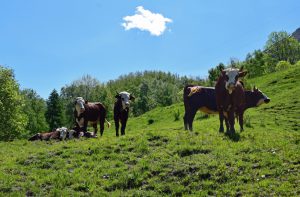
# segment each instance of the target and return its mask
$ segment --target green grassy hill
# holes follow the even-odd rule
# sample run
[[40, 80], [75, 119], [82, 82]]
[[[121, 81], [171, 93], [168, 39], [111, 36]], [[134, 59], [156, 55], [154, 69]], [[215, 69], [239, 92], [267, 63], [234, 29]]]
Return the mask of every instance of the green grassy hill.
[[[225, 196], [300, 196], [300, 133], [299, 129], [300, 115], [300, 67], [291, 69], [247, 81], [254, 84], [271, 98], [271, 102], [258, 108], [249, 109], [246, 113], [245, 131], [237, 134], [235, 139], [231, 139], [218, 131], [219, 122], [217, 116], [205, 117], [199, 113], [194, 122], [194, 132], [184, 131], [182, 118], [184, 109], [182, 103], [163, 108], [157, 108], [139, 117], [129, 119], [126, 136], [116, 138], [114, 128], [106, 129], [103, 137], [95, 139], [80, 139], [61, 142], [52, 141], [48, 142], [29, 142], [25, 140], [4, 143], [0, 143], [0, 196], [48, 195], [53, 196], [147, 196], [180, 195], [203, 196], [212, 195]], [[175, 115], [179, 110], [180, 116], [179, 121], [175, 121]]]

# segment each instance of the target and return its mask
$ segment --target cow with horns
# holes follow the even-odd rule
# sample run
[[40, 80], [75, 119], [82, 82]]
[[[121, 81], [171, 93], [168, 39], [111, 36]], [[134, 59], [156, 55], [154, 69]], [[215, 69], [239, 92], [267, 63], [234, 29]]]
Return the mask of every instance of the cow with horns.
[[114, 104], [114, 119], [116, 132], [116, 136], [119, 136], [119, 125], [121, 122], [121, 135], [125, 135], [125, 131], [128, 118], [129, 114], [129, 111], [130, 101], [134, 101], [135, 97], [131, 94], [125, 91], [118, 93], [115, 95], [116, 100]]
[[94, 129], [94, 135], [96, 138], [97, 134], [97, 124], [99, 121], [100, 125], [100, 135], [102, 136], [104, 131], [104, 127], [105, 121], [107, 124], [109, 129], [110, 123], [106, 120], [106, 116], [107, 112], [105, 107], [102, 103], [98, 102], [90, 102], [86, 101], [81, 97], [77, 97], [74, 103], [75, 107], [74, 114], [77, 126], [79, 128], [86, 134], [87, 130], [88, 123], [91, 123]]
[[234, 113], [236, 108], [239, 108], [245, 104], [245, 97], [243, 83], [239, 81], [239, 78], [244, 77], [247, 73], [247, 71], [242, 71], [243, 68], [239, 69], [233, 68], [227, 68], [229, 69], [222, 70], [220, 75], [215, 86], [216, 96], [216, 100], [217, 108], [219, 113], [220, 125], [219, 131], [222, 132], [224, 131], [223, 122], [225, 117], [225, 122], [228, 134], [231, 134], [235, 132], [234, 125]]

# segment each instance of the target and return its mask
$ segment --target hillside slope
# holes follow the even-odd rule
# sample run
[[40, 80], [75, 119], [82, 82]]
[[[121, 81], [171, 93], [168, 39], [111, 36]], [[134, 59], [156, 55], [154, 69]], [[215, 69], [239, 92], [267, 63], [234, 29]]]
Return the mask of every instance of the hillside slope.
[[[182, 118], [184, 109], [182, 103], [163, 108], [157, 108], [139, 117], [129, 119], [126, 137], [115, 138], [113, 128], [105, 130], [103, 138], [74, 140], [63, 142], [30, 142], [23, 140], [0, 144], [0, 195], [40, 195], [63, 196], [70, 195], [91, 196], [124, 196], [193, 195], [197, 196], [216, 195], [220, 196], [229, 195], [239, 196], [243, 195], [264, 196], [293, 196], [300, 195], [300, 133], [299, 129], [300, 111], [300, 67], [291, 69], [248, 81], [259, 88], [271, 98], [271, 102], [258, 108], [248, 110], [245, 114], [246, 120], [244, 133], [238, 133], [233, 140], [218, 131], [218, 116], [205, 117], [199, 113], [194, 123], [194, 132], [184, 131]], [[178, 111], [180, 115], [179, 121], [175, 121], [175, 115]]]

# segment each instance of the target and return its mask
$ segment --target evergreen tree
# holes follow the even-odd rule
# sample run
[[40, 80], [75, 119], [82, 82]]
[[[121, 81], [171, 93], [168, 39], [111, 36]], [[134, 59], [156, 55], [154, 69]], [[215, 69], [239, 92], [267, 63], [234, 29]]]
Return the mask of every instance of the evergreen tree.
[[45, 116], [51, 130], [62, 126], [64, 122], [63, 109], [63, 107], [61, 99], [57, 91], [54, 89], [51, 93], [47, 101], [47, 110]]
[[0, 66], [0, 124], [0, 140], [11, 140], [15, 138], [19, 137], [25, 132], [24, 128], [27, 122], [27, 117], [22, 112], [23, 99], [20, 93], [19, 86], [16, 81], [14, 75], [13, 70]]

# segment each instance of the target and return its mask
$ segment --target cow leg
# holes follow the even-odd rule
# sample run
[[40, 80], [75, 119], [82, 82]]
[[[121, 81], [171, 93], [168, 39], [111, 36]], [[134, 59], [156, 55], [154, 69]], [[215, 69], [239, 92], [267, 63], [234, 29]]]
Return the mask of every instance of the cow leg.
[[224, 119], [225, 120], [226, 132], [227, 134], [229, 131], [229, 122], [228, 117], [225, 116]]
[[[219, 132], [224, 132], [224, 128], [223, 124], [224, 118], [223, 110], [219, 110], [219, 119], [220, 123]], [[225, 123], [227, 127], [227, 122], [225, 118]]]
[[190, 131], [193, 131], [193, 121], [197, 111], [190, 111], [190, 112], [187, 118], [188, 120], [188, 126]]
[[97, 122], [95, 123], [93, 123], [94, 132], [94, 136], [97, 136]]
[[100, 121], [100, 135], [102, 136], [103, 135], [105, 122], [105, 118], [101, 118]]
[[183, 118], [184, 122], [184, 126], [185, 130], [188, 130], [189, 129], [188, 122], [188, 114], [186, 111], [185, 114]]
[[125, 131], [127, 122], [127, 119], [123, 120], [121, 122], [121, 135], [125, 135]]
[[85, 134], [87, 131], [88, 121], [86, 120], [84, 120], [84, 125], [82, 129]]
[[240, 132], [244, 131], [243, 126], [243, 112], [239, 112], [238, 116], [239, 114], [239, 122], [240, 128]]
[[235, 133], [234, 124], [234, 110], [231, 109], [228, 114], [229, 124], [230, 129], [230, 133]]
[[115, 121], [115, 125], [116, 135], [118, 138], [119, 134], [119, 120], [116, 116], [114, 120]]

